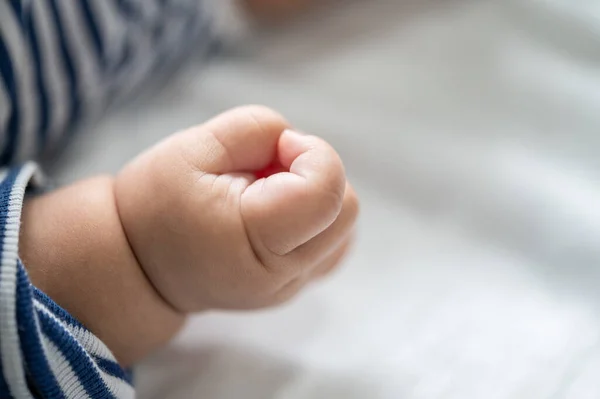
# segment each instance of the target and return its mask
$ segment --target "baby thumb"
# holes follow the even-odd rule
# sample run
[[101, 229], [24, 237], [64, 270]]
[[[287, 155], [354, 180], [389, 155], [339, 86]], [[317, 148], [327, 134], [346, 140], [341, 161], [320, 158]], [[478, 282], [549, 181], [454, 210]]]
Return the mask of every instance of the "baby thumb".
[[324, 231], [336, 220], [341, 210], [346, 184], [345, 172], [342, 162], [333, 148], [323, 140], [313, 136], [306, 136], [286, 129], [280, 136], [277, 145], [277, 161], [287, 172], [277, 173], [254, 182], [244, 191], [241, 201], [241, 211], [249, 237], [256, 251], [279, 255], [285, 255]]

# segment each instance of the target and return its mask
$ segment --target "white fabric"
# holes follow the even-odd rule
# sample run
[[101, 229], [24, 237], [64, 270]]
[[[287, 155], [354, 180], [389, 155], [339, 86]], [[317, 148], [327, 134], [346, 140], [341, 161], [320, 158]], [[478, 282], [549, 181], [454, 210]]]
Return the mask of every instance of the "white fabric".
[[140, 366], [137, 382], [140, 398], [304, 398], [434, 399], [600, 398], [600, 321], [598, 317], [600, 268], [600, 8], [594, 0], [414, 1], [371, 0], [351, 2], [260, 41], [254, 57], [218, 62], [207, 72], [186, 74], [180, 84], [149, 104], [114, 116], [97, 129], [102, 131], [80, 137], [69, 156], [56, 166], [66, 181], [97, 171], [115, 171], [130, 157], [159, 138], [236, 104], [265, 103], [279, 109], [302, 129], [322, 135], [339, 147], [364, 203], [356, 249], [341, 273], [311, 290], [288, 307], [258, 314], [201, 316], [193, 319], [178, 341]]
[[60, 388], [67, 398], [72, 399], [78, 398], [87, 399], [92, 399], [86, 392], [83, 386], [74, 371], [71, 365], [59, 348], [55, 346], [51, 340], [45, 336], [43, 336], [43, 342], [49, 362], [55, 378], [60, 386]]

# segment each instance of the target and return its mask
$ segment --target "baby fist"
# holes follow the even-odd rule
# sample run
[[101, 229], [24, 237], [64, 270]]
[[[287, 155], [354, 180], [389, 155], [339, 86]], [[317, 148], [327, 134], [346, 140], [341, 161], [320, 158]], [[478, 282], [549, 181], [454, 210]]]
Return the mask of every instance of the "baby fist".
[[332, 147], [319, 138], [295, 133], [280, 115], [265, 107], [251, 106], [229, 111], [204, 124], [173, 135], [138, 157], [119, 174], [116, 181], [116, 199], [123, 228], [143, 270], [160, 295], [178, 311], [189, 312], [210, 308], [233, 309], [252, 309], [278, 304], [291, 297], [310, 281], [329, 272], [338, 264], [347, 249], [358, 212], [358, 202], [355, 192], [347, 182], [342, 162]]

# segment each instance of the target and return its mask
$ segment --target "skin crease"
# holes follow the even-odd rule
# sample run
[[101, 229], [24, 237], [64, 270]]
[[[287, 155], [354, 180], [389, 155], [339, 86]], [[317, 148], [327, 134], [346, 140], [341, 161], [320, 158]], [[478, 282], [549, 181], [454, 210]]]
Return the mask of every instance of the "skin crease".
[[[266, 107], [248, 106], [229, 111], [204, 124], [170, 136], [136, 158], [115, 177], [105, 176], [95, 177], [26, 201], [22, 219], [20, 253], [32, 282], [78, 319], [107, 344], [123, 366], [131, 365], [167, 343], [182, 326], [186, 314], [211, 309], [254, 309], [278, 305], [293, 297], [307, 284], [333, 271], [347, 252], [358, 211], [358, 200], [352, 187], [347, 183], [342, 162], [333, 148], [319, 138], [285, 131], [291, 127], [283, 117]], [[280, 164], [284, 171], [257, 180], [254, 173], [274, 163]]]

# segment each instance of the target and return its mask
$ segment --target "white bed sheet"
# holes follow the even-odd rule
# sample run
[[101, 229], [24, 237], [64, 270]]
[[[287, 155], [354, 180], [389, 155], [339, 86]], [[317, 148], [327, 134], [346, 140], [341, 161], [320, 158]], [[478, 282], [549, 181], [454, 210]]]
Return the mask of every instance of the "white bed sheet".
[[184, 79], [149, 103], [112, 116], [88, 134], [83, 134], [55, 168], [63, 182], [98, 171], [114, 171], [137, 152], [168, 133], [203, 120], [224, 109], [243, 103], [265, 103], [280, 110], [302, 129], [322, 135], [340, 149], [364, 203], [356, 249], [343, 270], [282, 309], [252, 314], [213, 314], [194, 317], [177, 341], [138, 368], [137, 381], [140, 398], [277, 398], [462, 399], [525, 398], [600, 398], [600, 289], [600, 3], [592, 0], [418, 1], [369, 0], [349, 3], [258, 41], [251, 55], [221, 60], [202, 72], [187, 71]]

